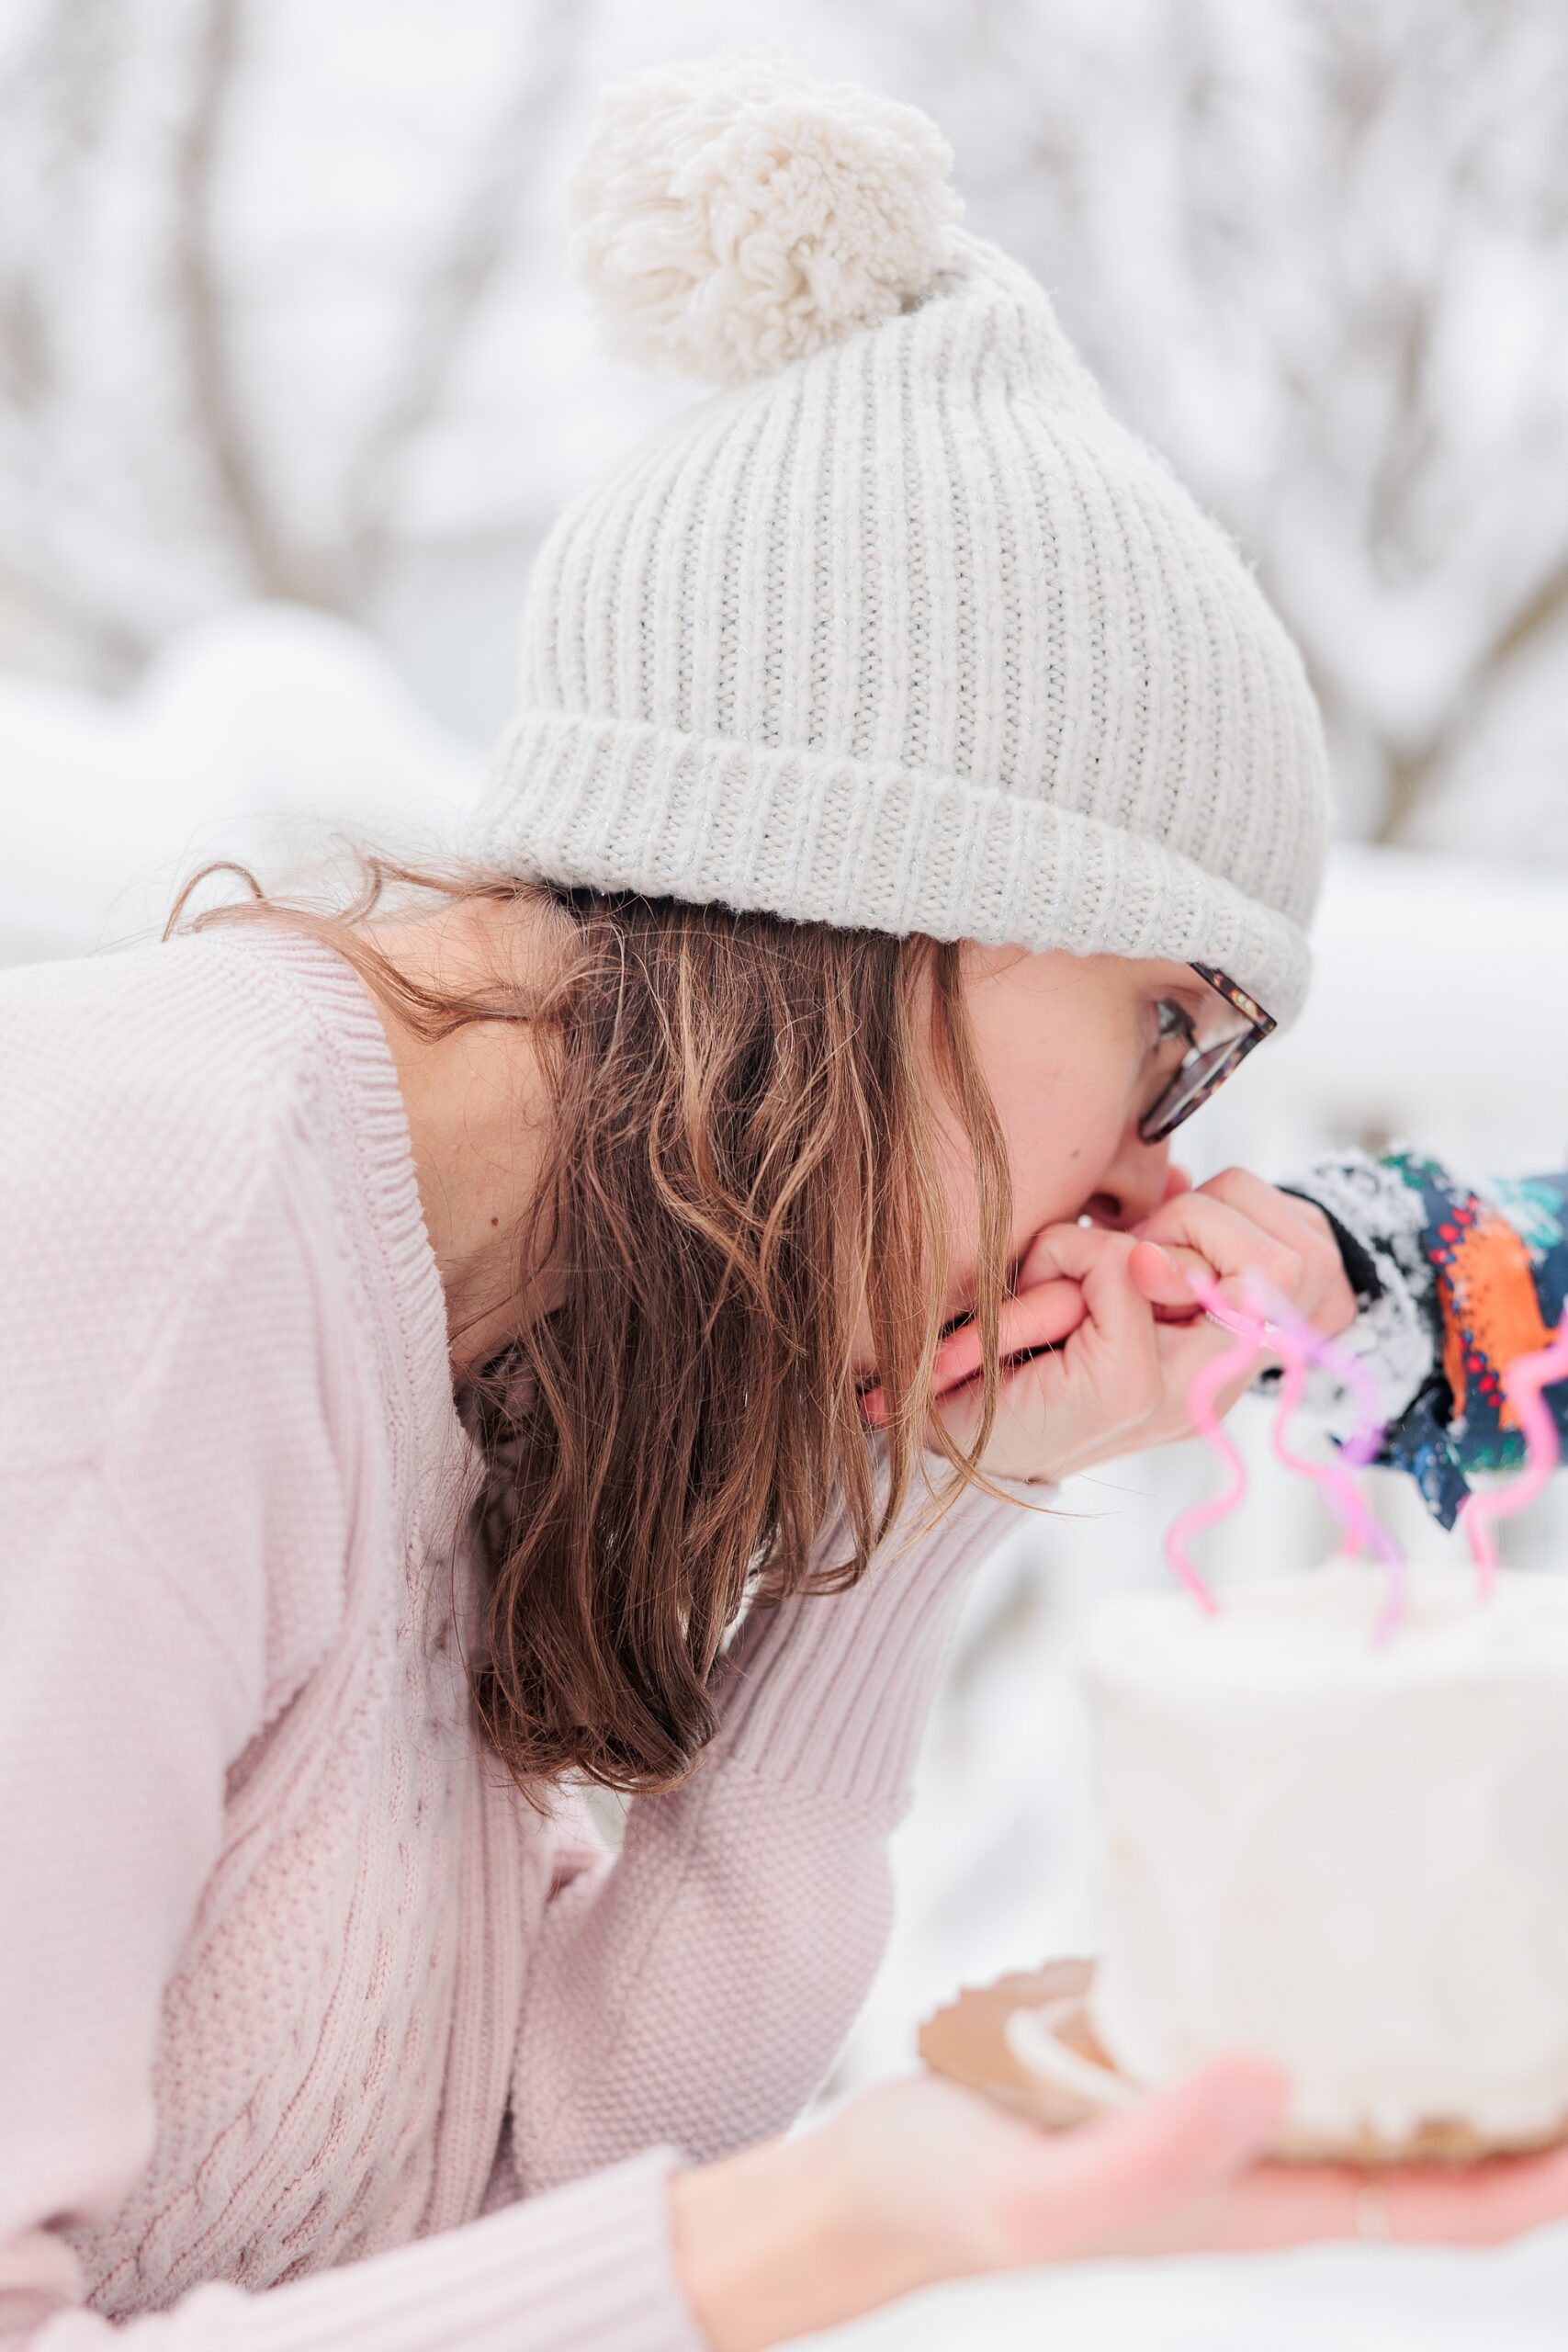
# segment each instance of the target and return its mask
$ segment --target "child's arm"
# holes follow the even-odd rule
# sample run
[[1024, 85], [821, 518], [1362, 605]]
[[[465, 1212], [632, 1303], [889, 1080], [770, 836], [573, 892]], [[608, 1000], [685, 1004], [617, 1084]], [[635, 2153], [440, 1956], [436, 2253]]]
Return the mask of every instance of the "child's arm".
[[[1522, 1438], [1504, 1398], [1501, 1375], [1514, 1358], [1545, 1345], [1568, 1308], [1568, 1174], [1466, 1184], [1433, 1159], [1399, 1148], [1377, 1158], [1353, 1151], [1319, 1161], [1290, 1190], [1321, 1206], [1334, 1226], [1360, 1312], [1339, 1343], [1359, 1356], [1372, 1376], [1389, 1428], [1378, 1460], [1410, 1471], [1438, 1523], [1451, 1528], [1469, 1492], [1468, 1473], [1517, 1466], [1523, 1457]], [[1329, 1427], [1341, 1439], [1355, 1426], [1354, 1403], [1338, 1391], [1325, 1401]], [[1560, 1429], [1568, 1434], [1568, 1381], [1544, 1392]]]

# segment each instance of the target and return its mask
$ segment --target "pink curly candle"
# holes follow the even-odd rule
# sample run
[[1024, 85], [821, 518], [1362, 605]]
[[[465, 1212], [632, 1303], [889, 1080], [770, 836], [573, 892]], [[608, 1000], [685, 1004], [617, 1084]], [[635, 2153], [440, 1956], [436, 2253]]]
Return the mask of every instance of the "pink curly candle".
[[1190, 1540], [1236, 1509], [1247, 1494], [1248, 1479], [1245, 1463], [1223, 1425], [1216, 1408], [1219, 1394], [1235, 1375], [1249, 1367], [1265, 1348], [1265, 1335], [1261, 1317], [1235, 1310], [1207, 1277], [1189, 1275], [1193, 1292], [1212, 1317], [1235, 1334], [1232, 1347], [1200, 1369], [1189, 1385], [1187, 1405], [1193, 1428], [1226, 1466], [1229, 1481], [1221, 1494], [1195, 1504], [1171, 1522], [1165, 1539], [1166, 1560], [1179, 1581], [1207, 1613], [1217, 1613], [1218, 1601], [1190, 1558]]
[[[1273, 1424], [1273, 1449], [1284, 1465], [1318, 1482], [1341, 1525], [1346, 1548], [1353, 1557], [1366, 1547], [1388, 1570], [1387, 1599], [1373, 1636], [1379, 1645], [1391, 1639], [1406, 1614], [1408, 1597], [1404, 1556], [1392, 1534], [1374, 1518], [1347, 1463], [1361, 1467], [1375, 1455], [1384, 1429], [1371, 1377], [1361, 1361], [1315, 1328], [1280, 1295], [1249, 1281], [1249, 1294], [1275, 1325], [1286, 1367], [1280, 1404]], [[1358, 1425], [1335, 1459], [1315, 1463], [1295, 1453], [1286, 1441], [1285, 1429], [1300, 1400], [1307, 1369], [1315, 1362], [1355, 1396]]]
[[[1225, 1489], [1179, 1516], [1166, 1534], [1166, 1558], [1179, 1580], [1207, 1611], [1213, 1612], [1219, 1605], [1190, 1557], [1190, 1540], [1237, 1508], [1248, 1490], [1246, 1465], [1216, 1414], [1217, 1397], [1228, 1381], [1271, 1345], [1283, 1361], [1286, 1374], [1281, 1402], [1273, 1425], [1273, 1450], [1285, 1467], [1311, 1477], [1323, 1487], [1340, 1522], [1350, 1553], [1368, 1547], [1389, 1569], [1388, 1599], [1373, 1637], [1380, 1644], [1389, 1639], [1404, 1618], [1406, 1599], [1403, 1555], [1390, 1534], [1373, 1519], [1344, 1459], [1359, 1465], [1375, 1454], [1382, 1429], [1371, 1380], [1359, 1361], [1315, 1329], [1290, 1303], [1249, 1275], [1245, 1309], [1235, 1308], [1210, 1277], [1189, 1273], [1190, 1286], [1210, 1317], [1235, 1334], [1235, 1345], [1195, 1374], [1188, 1388], [1188, 1408], [1194, 1429], [1227, 1467]], [[1339, 1461], [1314, 1463], [1295, 1453], [1286, 1440], [1285, 1430], [1299, 1402], [1307, 1367], [1318, 1362], [1352, 1392], [1358, 1403], [1358, 1425]]]
[[1479, 1571], [1482, 1599], [1491, 1596], [1499, 1561], [1492, 1529], [1495, 1521], [1524, 1510], [1540, 1495], [1560, 1458], [1560, 1442], [1554, 1422], [1542, 1396], [1543, 1388], [1568, 1375], [1568, 1321], [1566, 1317], [1546, 1347], [1517, 1358], [1503, 1374], [1504, 1391], [1526, 1438], [1527, 1465], [1507, 1486], [1484, 1496], [1472, 1494], [1462, 1518]]

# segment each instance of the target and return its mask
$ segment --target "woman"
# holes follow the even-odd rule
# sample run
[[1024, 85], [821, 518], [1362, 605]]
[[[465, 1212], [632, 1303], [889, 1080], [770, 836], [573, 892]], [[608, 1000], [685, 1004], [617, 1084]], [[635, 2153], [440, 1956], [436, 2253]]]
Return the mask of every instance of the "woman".
[[[144, 950], [6, 979], [5, 1782], [0, 2213], [6, 2337], [32, 2347], [516, 2345], [760, 2347], [943, 2275], [1117, 2248], [1280, 2243], [1349, 2227], [1348, 2180], [1257, 2168], [1282, 2086], [1244, 2052], [1098, 2129], [1056, 2143], [937, 2083], [898, 2085], [784, 2143], [865, 1990], [886, 1925], [886, 1849], [949, 1627], [977, 1560], [1066, 1472], [1182, 1432], [1185, 1383], [1224, 1337], [1191, 1319], [1182, 1256], [1235, 1286], [1259, 1266], [1327, 1331], [1357, 1312], [1325, 1214], [1238, 1170], [1195, 1193], [1168, 1159], [1168, 1133], [1300, 998], [1323, 833], [1323, 752], [1300, 664], [1233, 548], [1106, 413], [1029, 279], [954, 227], [935, 132], [906, 110], [749, 61], [645, 79], [612, 97], [579, 189], [581, 260], [621, 334], [737, 383], [637, 452], [562, 520], [531, 591], [523, 707], [468, 865], [389, 910], [378, 891], [336, 919], [252, 909]], [[1406, 2184], [1393, 2211], [1417, 2232], [1505, 2234], [1564, 2200], [1559, 2160], [1460, 2192]], [[625, 1849], [612, 1861], [570, 1790], [583, 1778], [632, 1794]], [[940, 1339], [972, 1317], [981, 1372], [932, 1400]]]

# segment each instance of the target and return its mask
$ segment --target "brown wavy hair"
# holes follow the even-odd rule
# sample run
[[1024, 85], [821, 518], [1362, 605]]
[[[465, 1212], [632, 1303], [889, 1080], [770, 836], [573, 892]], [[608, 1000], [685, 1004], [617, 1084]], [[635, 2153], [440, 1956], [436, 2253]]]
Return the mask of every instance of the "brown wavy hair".
[[[328, 912], [267, 898], [242, 867], [252, 899], [186, 916], [206, 865], [183, 888], [164, 933], [268, 915], [303, 926], [344, 954], [386, 1006], [430, 1041], [479, 1020], [531, 1024], [553, 1110], [543, 1177], [515, 1239], [519, 1270], [550, 1266], [558, 1302], [468, 1380], [461, 1400], [486, 1468], [470, 1532], [485, 1578], [485, 1621], [468, 1671], [482, 1736], [525, 1791], [573, 1772], [624, 1793], [667, 1788], [683, 1777], [716, 1725], [708, 1686], [726, 1635], [742, 1611], [803, 1589], [844, 1589], [863, 1575], [919, 1477], [931, 1496], [930, 1526], [978, 1469], [998, 1407], [998, 1314], [1008, 1289], [1011, 1192], [1006, 1148], [965, 1018], [959, 945], [474, 870], [415, 868], [367, 855], [353, 902]], [[948, 1272], [946, 1215], [927, 1087], [933, 1068], [972, 1150], [979, 1206], [977, 1320], [986, 1358], [982, 1424], [968, 1453], [933, 1421], [932, 1437], [954, 1472], [937, 1494], [923, 1472], [931, 1375]], [[371, 918], [391, 892], [547, 911], [563, 944], [548, 978], [528, 989], [509, 978], [448, 994], [414, 983], [377, 944]], [[852, 1349], [863, 1304], [889, 1418], [884, 1441], [867, 1434]], [[842, 1502], [850, 1556], [808, 1569], [826, 1515]]]

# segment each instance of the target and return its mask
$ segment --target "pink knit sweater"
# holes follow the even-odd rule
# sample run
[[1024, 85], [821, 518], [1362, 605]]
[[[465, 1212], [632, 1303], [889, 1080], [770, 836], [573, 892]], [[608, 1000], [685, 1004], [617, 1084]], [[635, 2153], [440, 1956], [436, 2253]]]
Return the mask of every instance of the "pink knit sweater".
[[623, 1854], [612, 1860], [574, 1800], [542, 1821], [519, 1800], [471, 1734], [457, 1649], [472, 1590], [457, 1527], [478, 1465], [451, 1395], [443, 1293], [423, 1221], [397, 1076], [372, 999], [332, 950], [274, 926], [5, 975], [0, 993], [0, 2335], [42, 2351], [305, 2352], [305, 2346], [692, 2352], [699, 2338], [668, 2250], [666, 2172], [784, 2127], [822, 2076], [874, 1972], [887, 1921], [886, 1835], [899, 1814], [943, 1645], [969, 1574], [1001, 1532], [1009, 1507], [973, 1495], [845, 1597], [803, 1599], [748, 1622], [721, 1672], [722, 1732], [686, 1786], [633, 1804]]

